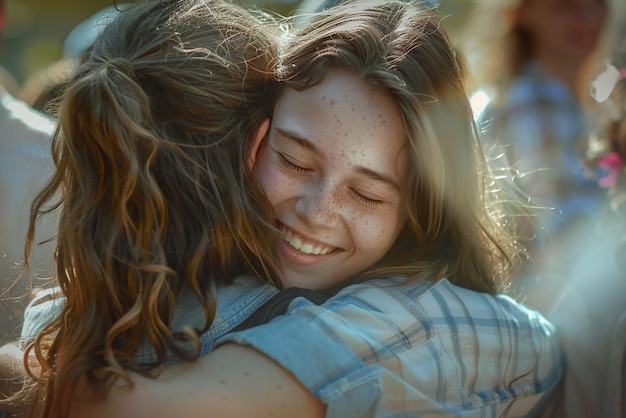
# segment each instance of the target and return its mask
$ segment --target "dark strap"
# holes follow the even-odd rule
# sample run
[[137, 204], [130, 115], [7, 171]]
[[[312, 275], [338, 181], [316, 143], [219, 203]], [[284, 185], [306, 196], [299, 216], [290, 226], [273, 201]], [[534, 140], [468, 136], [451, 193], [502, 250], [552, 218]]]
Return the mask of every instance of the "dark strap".
[[324, 303], [332, 294], [326, 292], [292, 287], [280, 291], [264, 304], [260, 307], [249, 317], [242, 323], [231, 331], [231, 332], [244, 330], [250, 328], [267, 323], [274, 318], [285, 313], [291, 301], [297, 297], [303, 297], [318, 305]]

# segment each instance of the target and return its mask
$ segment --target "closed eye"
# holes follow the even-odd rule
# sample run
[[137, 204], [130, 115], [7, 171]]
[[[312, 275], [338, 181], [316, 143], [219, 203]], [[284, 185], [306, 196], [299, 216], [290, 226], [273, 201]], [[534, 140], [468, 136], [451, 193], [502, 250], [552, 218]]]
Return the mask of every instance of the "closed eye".
[[283, 154], [277, 152], [280, 164], [284, 166], [287, 169], [294, 172], [301, 174], [306, 174], [312, 172], [313, 170], [302, 167], [294, 163], [290, 160]]
[[353, 189], [351, 189], [351, 193], [352, 192], [356, 198], [356, 199], [369, 206], [376, 207], [377, 207], [381, 206], [385, 204], [385, 201], [381, 200], [373, 199], [367, 197], [361, 194]]

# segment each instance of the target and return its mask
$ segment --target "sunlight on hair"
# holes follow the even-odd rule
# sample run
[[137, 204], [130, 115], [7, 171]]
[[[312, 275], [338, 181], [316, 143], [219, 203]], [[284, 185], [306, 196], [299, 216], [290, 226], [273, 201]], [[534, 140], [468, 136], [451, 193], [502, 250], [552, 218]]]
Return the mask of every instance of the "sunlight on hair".
[[491, 98], [490, 94], [486, 88], [481, 88], [476, 91], [471, 95], [470, 99], [470, 103], [475, 120], [480, 120], [482, 114], [486, 108]]

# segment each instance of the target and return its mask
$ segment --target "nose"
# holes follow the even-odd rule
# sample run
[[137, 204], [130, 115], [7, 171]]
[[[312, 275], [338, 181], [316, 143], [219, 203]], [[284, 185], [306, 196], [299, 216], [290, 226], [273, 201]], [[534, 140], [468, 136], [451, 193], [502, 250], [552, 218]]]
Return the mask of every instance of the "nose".
[[340, 216], [341, 204], [341, 198], [336, 186], [332, 182], [319, 183], [321, 184], [310, 185], [304, 189], [295, 203], [295, 211], [303, 220], [308, 225], [312, 227], [331, 227], [335, 225]]

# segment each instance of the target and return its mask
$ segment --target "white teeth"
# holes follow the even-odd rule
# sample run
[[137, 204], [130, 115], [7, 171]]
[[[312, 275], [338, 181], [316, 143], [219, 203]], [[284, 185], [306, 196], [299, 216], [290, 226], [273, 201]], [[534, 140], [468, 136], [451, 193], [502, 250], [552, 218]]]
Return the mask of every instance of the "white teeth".
[[323, 247], [319, 245], [315, 245], [310, 243], [303, 243], [301, 239], [294, 237], [292, 232], [284, 227], [281, 228], [285, 241], [289, 243], [291, 246], [300, 251], [307, 254], [322, 255], [328, 254], [335, 248], [329, 247]]
[[301, 249], [302, 245], [302, 241], [296, 237], [293, 237], [288, 241], [291, 246], [299, 250]]

